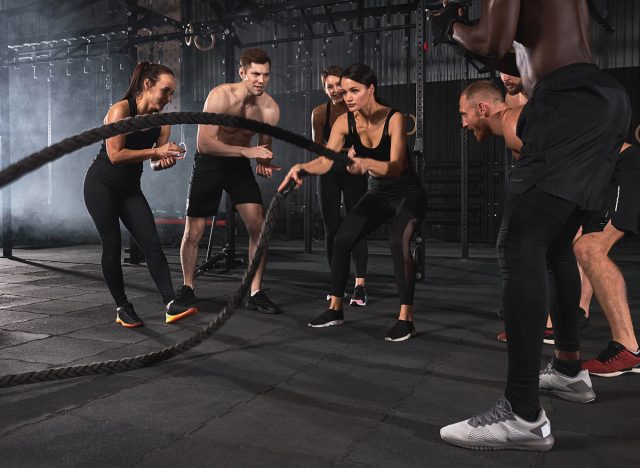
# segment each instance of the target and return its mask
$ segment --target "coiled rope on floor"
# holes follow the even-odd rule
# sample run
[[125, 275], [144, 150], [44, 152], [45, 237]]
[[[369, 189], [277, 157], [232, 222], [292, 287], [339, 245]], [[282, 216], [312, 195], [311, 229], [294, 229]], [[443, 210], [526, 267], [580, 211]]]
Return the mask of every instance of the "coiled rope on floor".
[[[0, 187], [10, 184], [26, 174], [75, 150], [112, 136], [169, 124], [209, 124], [248, 129], [261, 134], [268, 134], [275, 138], [326, 156], [334, 160], [346, 158], [344, 154], [332, 151], [295, 133], [257, 121], [229, 115], [199, 112], [187, 113], [178, 112], [137, 116], [89, 130], [48, 147], [25, 158], [0, 171]], [[239, 287], [212, 321], [191, 337], [173, 345], [151, 353], [118, 359], [73, 366], [51, 368], [43, 370], [0, 376], [0, 387], [5, 387], [29, 384], [102, 374], [109, 374], [141, 368], [170, 359], [195, 347], [204, 341], [227, 322], [246, 294], [266, 249], [275, 224], [276, 216], [281, 203], [291, 191], [293, 183], [284, 190], [276, 193], [269, 205], [254, 257], [243, 276]]]

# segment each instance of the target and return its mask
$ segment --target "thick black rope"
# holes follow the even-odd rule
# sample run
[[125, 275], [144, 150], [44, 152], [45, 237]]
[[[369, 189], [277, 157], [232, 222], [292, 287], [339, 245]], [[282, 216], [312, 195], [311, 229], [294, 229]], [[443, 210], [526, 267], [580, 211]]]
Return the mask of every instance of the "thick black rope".
[[[193, 336], [174, 345], [152, 353], [119, 359], [65, 367], [51, 368], [38, 371], [7, 375], [0, 377], [0, 387], [6, 387], [101, 374], [110, 374], [145, 367], [171, 358], [193, 348], [201, 343], [226, 323], [247, 293], [248, 289], [268, 245], [268, 241], [275, 226], [275, 220], [280, 204], [293, 188], [293, 181], [287, 188], [273, 197], [267, 212], [254, 257], [243, 276], [240, 286], [213, 320]], [[148, 116], [137, 116], [90, 130], [64, 140], [29, 156], [0, 172], [0, 187], [15, 181], [27, 173], [70, 152], [108, 137], [161, 125], [191, 123], [221, 125], [252, 130], [262, 134], [267, 134], [300, 147], [325, 155], [332, 159], [345, 157], [294, 133], [256, 121], [222, 114], [202, 113], [167, 113]]]
[[262, 134], [266, 134], [317, 154], [321, 154], [341, 163], [346, 163], [346, 154], [335, 152], [302, 136], [284, 129], [253, 120], [225, 114], [221, 114], [201, 112], [174, 112], [172, 113], [159, 113], [148, 115], [141, 115], [91, 129], [47, 147], [42, 150], [32, 154], [0, 171], [0, 188], [12, 183], [28, 173], [71, 152], [107, 138], [122, 134], [165, 125], [190, 124], [208, 124], [247, 129]]

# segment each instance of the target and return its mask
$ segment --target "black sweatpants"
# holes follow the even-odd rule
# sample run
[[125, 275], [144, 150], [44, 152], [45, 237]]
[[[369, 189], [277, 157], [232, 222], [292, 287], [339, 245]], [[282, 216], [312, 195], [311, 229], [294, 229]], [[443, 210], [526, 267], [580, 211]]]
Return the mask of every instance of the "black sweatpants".
[[101, 263], [103, 275], [114, 301], [118, 307], [125, 305], [128, 301], [125, 293], [121, 257], [121, 245], [120, 220], [133, 236], [145, 257], [148, 269], [160, 293], [165, 304], [175, 298], [168, 263], [162, 249], [152, 213], [146, 199], [141, 191], [139, 183], [113, 180], [102, 176], [99, 169], [92, 165], [87, 173], [84, 183], [84, 195], [85, 203], [100, 235], [103, 250]]
[[332, 262], [332, 296], [343, 297], [350, 266], [349, 255], [353, 247], [382, 224], [390, 220], [389, 238], [394, 266], [394, 272], [401, 303], [412, 306], [415, 286], [415, 276], [413, 259], [410, 249], [410, 240], [417, 226], [424, 217], [426, 209], [426, 195], [415, 174], [407, 174], [391, 180], [382, 187], [372, 186], [347, 215], [336, 233]]
[[[334, 240], [342, 221], [340, 211], [342, 194], [344, 194], [344, 202], [347, 215], [367, 191], [367, 176], [351, 175], [345, 170], [332, 168], [329, 172], [318, 177], [318, 192], [319, 204], [324, 226], [326, 255], [330, 266], [331, 265], [334, 248]], [[368, 251], [366, 238], [362, 238], [353, 248], [351, 253], [355, 267], [356, 278], [365, 278], [368, 259]]]
[[552, 307], [556, 349], [571, 352], [579, 350], [578, 311], [581, 288], [579, 272], [573, 250], [573, 239], [588, 213], [580, 209], [573, 203], [546, 193], [534, 187], [520, 195], [509, 195], [507, 201], [497, 244], [500, 267], [503, 280], [503, 302], [508, 351], [508, 379], [505, 395], [510, 402], [515, 413], [529, 420], [535, 419], [540, 407], [539, 400], [539, 376], [543, 337], [550, 301], [549, 282], [547, 266], [552, 270], [557, 307]]

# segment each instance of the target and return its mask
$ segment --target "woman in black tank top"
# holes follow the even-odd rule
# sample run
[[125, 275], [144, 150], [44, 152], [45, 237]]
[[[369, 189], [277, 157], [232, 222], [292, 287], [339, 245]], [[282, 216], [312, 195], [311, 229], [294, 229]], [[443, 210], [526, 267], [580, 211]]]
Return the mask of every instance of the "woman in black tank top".
[[[160, 170], [172, 167], [185, 151], [173, 142], [169, 143], [170, 125], [151, 129], [113, 137], [104, 141], [98, 155], [87, 172], [84, 183], [84, 197], [87, 208], [99, 232], [103, 249], [101, 264], [104, 278], [116, 304], [117, 310], [116, 322], [125, 327], [131, 328], [144, 325], [125, 295], [122, 267], [120, 262], [121, 252], [120, 219], [129, 231], [145, 256], [148, 268], [166, 306], [166, 320], [169, 324], [198, 311], [194, 308], [182, 309], [173, 305], [174, 292], [167, 260], [161, 248], [153, 216], [140, 187], [140, 181], [144, 160], [150, 160], [153, 170]], [[111, 106], [105, 118], [105, 124], [142, 114], [148, 114], [161, 111], [170, 101], [176, 87], [173, 72], [167, 67], [142, 61], [135, 68], [129, 88], [124, 98]]]
[[[390, 222], [389, 233], [396, 283], [401, 302], [399, 318], [384, 338], [389, 341], [403, 341], [416, 334], [413, 322], [413, 300], [415, 284], [414, 264], [410, 249], [410, 241], [415, 229], [424, 217], [426, 209], [426, 193], [412, 168], [406, 145], [406, 133], [403, 114], [381, 104], [375, 96], [377, 81], [375, 74], [367, 65], [354, 64], [342, 72], [342, 87], [349, 112], [337, 119], [333, 126], [327, 147], [337, 152], [341, 149], [346, 138], [350, 138], [353, 144], [348, 171], [353, 174], [368, 174], [369, 190], [347, 215], [336, 234], [332, 262], [332, 295], [329, 309], [307, 324], [312, 327], [325, 327], [344, 323], [343, 302], [344, 287], [349, 273], [349, 254], [355, 244], [384, 223]], [[299, 187], [302, 182], [299, 172], [303, 170], [310, 174], [326, 174], [335, 163], [323, 156], [307, 163], [294, 165], [279, 188], [282, 189], [293, 179]]]
[[[320, 211], [322, 217], [324, 228], [326, 255], [330, 266], [332, 260], [335, 237], [342, 221], [341, 216], [341, 203], [343, 198], [346, 213], [351, 210], [367, 191], [367, 179], [365, 175], [351, 175], [345, 168], [335, 165], [326, 173], [317, 177], [317, 188]], [[315, 108], [312, 113], [312, 139], [317, 143], [323, 144], [328, 140], [333, 123], [331, 119], [333, 110], [334, 120], [348, 111], [343, 99], [340, 84], [342, 68], [335, 66], [330, 66], [322, 72], [321, 79], [324, 91], [329, 98], [328, 102]], [[354, 291], [350, 301], [350, 305], [357, 306], [364, 306], [368, 303], [365, 283], [368, 255], [366, 239], [362, 239], [354, 247], [351, 254], [355, 268], [355, 282]], [[344, 148], [350, 148], [351, 144], [347, 139], [344, 144]], [[331, 299], [328, 294], [327, 300]]]

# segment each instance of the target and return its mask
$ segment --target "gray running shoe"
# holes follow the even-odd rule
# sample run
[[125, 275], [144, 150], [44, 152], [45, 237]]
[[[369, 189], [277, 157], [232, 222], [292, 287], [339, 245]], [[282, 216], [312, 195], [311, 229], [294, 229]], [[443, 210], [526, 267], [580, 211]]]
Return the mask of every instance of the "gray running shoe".
[[452, 444], [469, 449], [480, 450], [506, 450], [547, 451], [554, 446], [554, 438], [551, 434], [550, 423], [543, 409], [535, 422], [529, 422], [519, 417], [513, 413], [509, 401], [502, 395], [494, 407], [487, 411], [471, 418], [442, 428], [440, 434], [442, 439]]
[[596, 397], [589, 374], [587, 370], [582, 370], [574, 377], [570, 377], [562, 374], [552, 367], [552, 363], [550, 361], [544, 370], [540, 372], [539, 388], [541, 393], [554, 396], [569, 401], [579, 403], [587, 403], [593, 401]]

